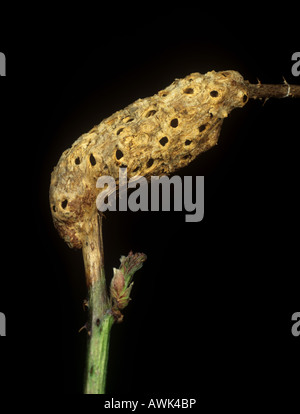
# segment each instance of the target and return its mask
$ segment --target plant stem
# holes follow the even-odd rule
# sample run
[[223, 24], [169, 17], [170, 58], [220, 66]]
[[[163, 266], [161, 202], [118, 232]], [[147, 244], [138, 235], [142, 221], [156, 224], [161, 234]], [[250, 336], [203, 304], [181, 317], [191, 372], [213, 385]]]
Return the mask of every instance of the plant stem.
[[275, 84], [277, 85], [269, 84], [263, 84], [259, 83], [257, 84], [253, 84], [247, 83], [249, 98], [255, 99], [268, 98], [284, 98], [289, 97], [300, 98], [300, 85], [290, 85], [286, 82], [283, 84]]
[[97, 282], [90, 291], [90, 322], [91, 320], [90, 335], [88, 341], [85, 390], [84, 391], [85, 394], [105, 394], [105, 389], [107, 372], [107, 368], [109, 352], [110, 332], [115, 319], [109, 309], [100, 320], [101, 308], [101, 303], [98, 301], [101, 294], [101, 287], [99, 282]]
[[111, 307], [107, 295], [104, 265], [104, 256], [102, 236], [102, 217], [96, 212], [92, 218], [87, 224], [86, 233], [86, 239], [83, 248], [83, 255], [89, 296], [88, 300], [89, 316], [89, 320], [87, 326], [88, 334], [87, 355], [84, 394], [104, 394], [105, 390], [107, 367], [109, 348], [110, 330], [114, 322], [114, 318], [111, 311]]
[[87, 356], [85, 377], [84, 394], [105, 394], [105, 390], [109, 350], [110, 332], [114, 322], [121, 322], [123, 318], [121, 311], [128, 305], [130, 298], [130, 293], [133, 285], [132, 278], [135, 272], [141, 268], [143, 263], [146, 259], [146, 255], [142, 253], [138, 253], [134, 254], [130, 252], [127, 257], [121, 256], [119, 269], [114, 269], [114, 276], [111, 282], [110, 290], [111, 298], [109, 299], [107, 293], [104, 265], [104, 254], [102, 234], [102, 218], [96, 210], [94, 215], [86, 223], [85, 231], [86, 237], [82, 247], [89, 298], [88, 299], [89, 318], [88, 322], [85, 326], [88, 332]]

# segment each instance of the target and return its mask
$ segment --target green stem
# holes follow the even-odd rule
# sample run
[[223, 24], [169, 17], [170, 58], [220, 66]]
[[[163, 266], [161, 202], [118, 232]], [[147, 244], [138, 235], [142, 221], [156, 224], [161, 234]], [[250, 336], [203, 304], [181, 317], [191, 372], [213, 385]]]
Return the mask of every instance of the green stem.
[[123, 318], [121, 311], [129, 304], [131, 290], [133, 285], [132, 280], [133, 274], [142, 267], [142, 263], [146, 260], [146, 255], [142, 253], [133, 254], [131, 251], [127, 257], [123, 256], [120, 258], [121, 263], [119, 269], [114, 269], [114, 274], [110, 288], [111, 298], [109, 299], [107, 293], [104, 265], [104, 254], [102, 234], [102, 218], [95, 210], [95, 214], [87, 221], [85, 229], [86, 238], [83, 243], [83, 254], [86, 278], [89, 296], [88, 300], [89, 316], [89, 320], [86, 326], [88, 333], [87, 355], [84, 392], [86, 394], [105, 394], [106, 381], [109, 352], [110, 332], [114, 322], [121, 322]]
[[86, 380], [84, 394], [105, 394], [108, 358], [109, 354], [110, 331], [115, 319], [109, 310], [108, 310], [101, 320], [99, 317], [101, 312], [99, 305], [99, 301], [98, 288], [94, 287], [91, 291], [90, 300], [92, 302], [90, 311], [91, 315], [91, 320], [90, 335], [88, 341], [87, 361], [86, 372]]
[[88, 334], [87, 355], [85, 379], [84, 394], [104, 394], [105, 390], [109, 347], [110, 331], [114, 321], [109, 300], [107, 296], [105, 275], [104, 268], [104, 257], [102, 235], [102, 224], [101, 217], [96, 213], [89, 222], [86, 229], [86, 239], [83, 245], [83, 254], [87, 284], [89, 293], [88, 303], [89, 313], [89, 320], [87, 326]]

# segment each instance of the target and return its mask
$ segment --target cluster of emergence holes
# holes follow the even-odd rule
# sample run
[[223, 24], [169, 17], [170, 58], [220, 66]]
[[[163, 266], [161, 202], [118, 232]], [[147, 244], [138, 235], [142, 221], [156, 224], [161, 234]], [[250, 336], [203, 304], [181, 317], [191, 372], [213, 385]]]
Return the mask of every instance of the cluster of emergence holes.
[[[61, 207], [64, 209], [65, 209], [68, 203], [68, 202], [69, 201], [65, 200], [61, 203]], [[56, 208], [54, 204], [52, 207], [53, 212], [56, 212]]]
[[[115, 155], [116, 155], [116, 159], [119, 160], [124, 156], [123, 152], [119, 149], [117, 149]], [[151, 158], [147, 161], [146, 167], [149, 168], [153, 165], [155, 159]], [[121, 168], [127, 168], [127, 165], [123, 164], [122, 163]], [[140, 167], [136, 167], [133, 171], [134, 172], [136, 172], [139, 168]], [[163, 137], [167, 140], [168, 141], [167, 137]]]
[[178, 120], [179, 119], [176, 118], [172, 119], [170, 123], [171, 127], [176, 128], [178, 125]]

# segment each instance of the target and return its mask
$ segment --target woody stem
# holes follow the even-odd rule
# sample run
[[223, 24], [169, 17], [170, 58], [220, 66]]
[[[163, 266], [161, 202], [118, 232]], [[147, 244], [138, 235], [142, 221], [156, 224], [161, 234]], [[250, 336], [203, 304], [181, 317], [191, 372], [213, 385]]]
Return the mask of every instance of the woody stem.
[[284, 98], [289, 97], [300, 98], [300, 85], [290, 85], [286, 82], [282, 84], [260, 84], [262, 83], [255, 84], [251, 84], [246, 81], [246, 85], [248, 89], [249, 98], [255, 99], [266, 98]]

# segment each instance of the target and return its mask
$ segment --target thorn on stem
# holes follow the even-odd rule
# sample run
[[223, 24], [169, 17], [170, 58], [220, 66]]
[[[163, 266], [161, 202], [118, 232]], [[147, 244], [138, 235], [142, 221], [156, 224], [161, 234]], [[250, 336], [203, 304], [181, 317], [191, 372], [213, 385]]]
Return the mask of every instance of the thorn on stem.
[[87, 329], [86, 324], [82, 326], [78, 331], [79, 334], [83, 329]]
[[284, 84], [287, 85], [288, 88], [287, 93], [284, 97], [285, 98], [290, 96], [290, 91], [291, 87], [290, 86], [284, 77], [283, 78]]
[[91, 334], [91, 332], [88, 327], [88, 323], [84, 324], [78, 331], [78, 333], [79, 333], [85, 329], [86, 329], [88, 335], [90, 336]]
[[88, 310], [89, 306], [89, 303], [87, 299], [84, 299], [83, 302], [82, 307], [83, 305], [83, 309], [84, 311]]
[[264, 106], [269, 99], [269, 97], [266, 97], [263, 102], [262, 106]]

